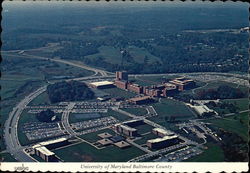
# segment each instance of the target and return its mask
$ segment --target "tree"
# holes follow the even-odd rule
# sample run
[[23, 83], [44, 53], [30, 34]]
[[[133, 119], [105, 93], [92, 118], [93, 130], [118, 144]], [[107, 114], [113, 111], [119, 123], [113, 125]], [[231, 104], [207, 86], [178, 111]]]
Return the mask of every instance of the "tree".
[[52, 110], [48, 109], [45, 111], [41, 111], [41, 112], [36, 115], [38, 116], [36, 116], [39, 121], [44, 122], [51, 122], [56, 120], [56, 118], [55, 114]]

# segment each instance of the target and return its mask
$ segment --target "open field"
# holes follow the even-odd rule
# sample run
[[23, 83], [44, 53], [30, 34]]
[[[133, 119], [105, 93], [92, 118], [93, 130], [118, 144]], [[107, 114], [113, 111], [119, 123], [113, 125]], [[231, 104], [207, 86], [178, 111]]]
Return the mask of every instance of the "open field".
[[237, 108], [238, 106], [238, 110], [241, 111], [248, 110], [249, 108], [249, 99], [247, 98], [243, 98], [241, 99], [228, 99], [222, 100], [222, 102], [231, 103], [235, 105], [236, 105]]
[[118, 112], [114, 111], [110, 109], [109, 108], [107, 113], [101, 113], [102, 115], [107, 116], [112, 116], [117, 119], [121, 121], [125, 121], [131, 119], [129, 116], [122, 114]]
[[117, 88], [106, 88], [108, 89], [103, 89], [101, 90], [109, 94], [110, 94], [111, 97], [116, 98], [114, 97], [126, 98], [130, 98], [136, 95], [135, 93], [130, 92]]
[[48, 95], [47, 92], [44, 92], [30, 102], [29, 105], [50, 105], [51, 103]]
[[180, 120], [193, 118], [195, 116], [188, 108], [188, 107], [181, 102], [175, 100], [169, 99], [161, 99], [161, 101], [152, 105], [158, 114], [159, 115], [151, 118], [151, 119], [156, 122], [161, 123], [161, 122], [165, 122], [165, 118], [171, 117], [176, 117], [176, 120]]
[[153, 63], [151, 62], [157, 61], [161, 62], [160, 58], [157, 57], [151, 54], [147, 51], [148, 50], [144, 48], [140, 48], [135, 46], [129, 46], [128, 49], [129, 52], [136, 62], [140, 63], [144, 63], [144, 59], [146, 55], [148, 58], [148, 63]]
[[248, 124], [249, 120], [249, 116], [248, 112], [244, 112], [246, 113], [242, 113], [231, 116], [225, 118], [209, 120], [205, 120], [205, 122], [213, 123], [211, 124], [220, 128], [222, 128], [227, 131], [235, 133], [242, 137], [245, 141], [248, 141], [248, 130], [249, 126]]
[[144, 152], [132, 146], [128, 148], [124, 149], [121, 149], [115, 146], [109, 146], [99, 150], [92, 146], [84, 142], [79, 144], [65, 148], [56, 150], [54, 150], [55, 153], [58, 157], [67, 162], [113, 162], [111, 161], [120, 162], [124, 162], [129, 160], [140, 155], [144, 154]]
[[204, 152], [199, 155], [195, 156], [184, 161], [185, 162], [223, 162], [224, 160], [224, 155], [223, 151], [220, 147], [220, 146], [210, 143], [208, 143], [207, 146], [208, 147]]
[[119, 49], [115, 48], [111, 46], [102, 46], [98, 48], [99, 52], [99, 53], [91, 55], [86, 56], [86, 58], [94, 59], [98, 57], [101, 57], [105, 58], [105, 61], [110, 62], [113, 64], [121, 64], [122, 57]]
[[135, 115], [140, 116], [147, 114], [147, 110], [144, 108], [122, 108], [122, 110], [123, 110], [130, 113]]

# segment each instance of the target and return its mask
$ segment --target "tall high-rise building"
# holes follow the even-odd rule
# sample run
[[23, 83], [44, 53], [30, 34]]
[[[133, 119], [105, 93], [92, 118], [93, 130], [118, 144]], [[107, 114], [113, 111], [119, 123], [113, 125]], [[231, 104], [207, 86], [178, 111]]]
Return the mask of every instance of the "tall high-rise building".
[[116, 80], [123, 80], [127, 81], [128, 79], [128, 73], [124, 71], [117, 71], [116, 74]]

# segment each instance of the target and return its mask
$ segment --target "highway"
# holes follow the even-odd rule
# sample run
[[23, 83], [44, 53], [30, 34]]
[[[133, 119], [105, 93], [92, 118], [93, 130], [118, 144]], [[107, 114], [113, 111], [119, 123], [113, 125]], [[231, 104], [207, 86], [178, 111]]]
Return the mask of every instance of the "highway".
[[108, 76], [108, 74], [112, 74], [112, 73], [102, 70], [87, 66], [87, 65], [81, 63], [80, 65], [79, 63], [66, 60], [62, 59], [58, 59], [50, 58], [40, 56], [25, 54], [27, 53], [17, 54], [12, 54], [5, 52], [6, 55], [11, 56], [25, 58], [37, 59], [51, 61], [59, 63], [67, 64], [75, 67], [83, 68], [83, 69], [95, 72], [94, 76], [95, 75], [100, 74], [102, 76]]

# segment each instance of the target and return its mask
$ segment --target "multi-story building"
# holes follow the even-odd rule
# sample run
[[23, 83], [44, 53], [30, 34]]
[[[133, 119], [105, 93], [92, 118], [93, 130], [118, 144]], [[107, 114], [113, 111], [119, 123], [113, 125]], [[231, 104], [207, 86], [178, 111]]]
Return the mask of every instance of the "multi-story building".
[[38, 156], [47, 162], [51, 162], [56, 160], [56, 157], [54, 152], [52, 152], [45, 147], [39, 144], [36, 145], [35, 144], [32, 148], [34, 149], [36, 155]]
[[153, 139], [147, 141], [147, 146], [151, 149], [159, 149], [171, 146], [172, 145], [178, 144], [180, 142], [179, 138], [175, 135], [173, 136], [164, 136], [163, 138], [159, 138]]
[[120, 124], [116, 125], [115, 126], [115, 130], [118, 132], [127, 136], [134, 137], [138, 135], [137, 130], [137, 129], [130, 127], [126, 125]]
[[153, 134], [154, 134], [161, 137], [173, 135], [173, 133], [171, 133], [163, 129], [159, 128], [156, 128], [152, 129]]
[[132, 83], [128, 84], [128, 90], [136, 93], [139, 94], [143, 93], [143, 87], [138, 85], [139, 84], [130, 84]]
[[49, 150], [54, 149], [68, 144], [68, 139], [66, 138], [61, 138], [57, 139], [43, 142], [37, 144], [32, 147], [33, 148], [36, 155], [40, 157], [44, 160], [48, 162], [55, 161], [57, 160], [54, 152], [53, 152]]
[[144, 104], [149, 103], [153, 101], [153, 98], [149, 96], [145, 96], [141, 97], [137, 97], [129, 99], [128, 102], [134, 104]]
[[128, 73], [124, 71], [117, 71], [116, 74], [116, 80], [123, 80], [127, 81], [128, 79]]
[[131, 120], [128, 121], [124, 122], [123, 123], [123, 124], [131, 127], [134, 127], [144, 124], [144, 120], [142, 119], [135, 119]]
[[165, 97], [172, 96], [178, 92], [178, 89], [176, 85], [169, 83], [165, 83], [165, 85], [164, 83], [165, 87], [162, 91], [162, 96]]
[[116, 87], [120, 88], [121, 89], [127, 89], [128, 87], [128, 82], [123, 80], [116, 80], [115, 83]]
[[173, 80], [169, 81], [169, 83], [176, 85], [179, 91], [183, 91], [183, 90], [191, 88], [195, 86], [195, 82], [194, 81], [190, 79], [186, 79], [185, 77], [179, 77], [181, 78], [177, 78]]

